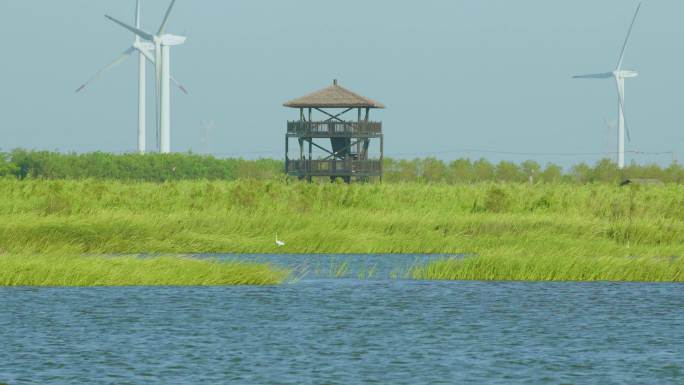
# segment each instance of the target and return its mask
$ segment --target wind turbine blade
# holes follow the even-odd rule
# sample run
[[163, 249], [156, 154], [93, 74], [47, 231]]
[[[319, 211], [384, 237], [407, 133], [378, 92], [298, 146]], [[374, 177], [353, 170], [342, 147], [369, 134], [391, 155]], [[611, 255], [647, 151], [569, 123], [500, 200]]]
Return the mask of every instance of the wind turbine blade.
[[161, 50], [159, 46], [156, 50], [155, 55], [155, 70], [156, 74], [157, 92], [157, 98], [159, 99], [161, 95], [161, 79], [162, 61]]
[[573, 76], [573, 79], [605, 79], [614, 77], [613, 73], [608, 73], [590, 74]]
[[188, 95], [189, 94], [186, 88], [172, 76], [170, 77], [171, 81], [175, 84], [175, 86], [179, 88], [181, 92], [182, 92], [186, 95]]
[[637, 7], [636, 11], [631, 24], [628, 31], [626, 38], [623, 45], [622, 49], [616, 69], [621, 71], [623, 62], [626, 49], [634, 26], [642, 4], [643, 3], [639, 3]]
[[153, 65], [155, 64], [155, 61], [152, 55], [149, 51], [145, 49], [137, 48], [137, 49], [146, 59], [148, 61]]
[[612, 128], [610, 123], [606, 117], [603, 117], [603, 121], [605, 126], [609, 128]]
[[141, 0], [137, 0], [136, 3], [135, 23], [135, 27], [138, 28], [142, 27], [141, 26]]
[[154, 41], [154, 36], [147, 32], [143, 30], [129, 25], [112, 17], [108, 15], [105, 15], [106, 18], [115, 23], [139, 36], [145, 40]]
[[[146, 59], [149, 62], [153, 65], [155, 65], [155, 60], [151, 53], [147, 50], [138, 48], [138, 50]], [[189, 95], [189, 93], [185, 87], [176, 79], [174, 77], [170, 77], [171, 80], [180, 91], [187, 95]]]
[[628, 123], [626, 118], [626, 114], [624, 100], [623, 92], [621, 91], [619, 87], [618, 88], [618, 97], [623, 117], [625, 132], [628, 142], [631, 142], [631, 136]]
[[172, 0], [171, 4], [167, 10], [164, 18], [157, 34], [160, 35], [164, 33], [165, 28], [168, 21], [173, 8], [175, 4], [176, 0]]
[[132, 47], [125, 51], [109, 64], [95, 74], [90, 78], [75, 91], [77, 93], [81, 91], [85, 88], [91, 83], [101, 77], [102, 75], [123, 62], [135, 49]]
[[162, 152], [161, 135], [161, 79], [162, 61], [161, 44], [158, 40], [155, 45], [155, 64], [156, 98], [155, 108], [156, 106], [156, 119], [157, 125], [156, 134], [157, 138], [158, 149], [160, 153]]

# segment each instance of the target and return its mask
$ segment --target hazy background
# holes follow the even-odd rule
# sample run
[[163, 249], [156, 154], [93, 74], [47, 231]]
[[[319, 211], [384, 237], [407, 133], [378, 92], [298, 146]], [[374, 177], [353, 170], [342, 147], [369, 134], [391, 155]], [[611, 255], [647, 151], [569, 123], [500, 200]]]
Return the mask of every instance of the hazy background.
[[[190, 96], [172, 93], [172, 150], [250, 158], [283, 156], [285, 121], [298, 113], [281, 106], [285, 101], [329, 85], [334, 77], [352, 90], [386, 104], [388, 108], [374, 115], [385, 123], [386, 155], [397, 157], [435, 156], [444, 159], [483, 156], [493, 161], [533, 159], [543, 163], [551, 161], [566, 165], [613, 155], [592, 154], [571, 155], [567, 153], [614, 153], [617, 98], [613, 81], [572, 81], [572, 75], [613, 70], [637, 0], [535, 0], [351, 1], [301, 0], [297, 2], [241, 0], [179, 0], [166, 31], [189, 36], [186, 45], [172, 49], [172, 74], [189, 88]], [[134, 0], [0, 0], [0, 25], [3, 53], [0, 63], [0, 149], [22, 148], [85, 152], [92, 151], [127, 152], [136, 149], [137, 111], [137, 58], [131, 58], [82, 93], [73, 93], [81, 83], [131, 45], [133, 36], [102, 17], [106, 13], [133, 23]], [[638, 70], [641, 76], [626, 82], [627, 119], [633, 138], [627, 150], [649, 152], [674, 151], [679, 160], [684, 158], [684, 134], [678, 114], [683, 108], [680, 88], [684, 87], [684, 51], [682, 47], [684, 4], [681, 0], [645, 0], [625, 61], [625, 68]], [[143, 28], [157, 30], [168, 0], [146, 0], [143, 4]], [[154, 105], [152, 68], [148, 66], [148, 143], [153, 145]], [[627, 154], [628, 161], [670, 163], [672, 155]], [[203, 130], [213, 122], [208, 143], [202, 142]]]

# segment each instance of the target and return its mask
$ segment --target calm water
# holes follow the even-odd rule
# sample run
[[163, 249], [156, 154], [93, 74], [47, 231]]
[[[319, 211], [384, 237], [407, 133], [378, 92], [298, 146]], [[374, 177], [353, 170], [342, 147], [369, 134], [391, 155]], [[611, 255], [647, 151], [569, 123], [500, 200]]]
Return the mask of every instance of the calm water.
[[365, 280], [370, 279], [387, 279], [408, 278], [410, 270], [413, 266], [425, 264], [433, 260], [448, 258], [456, 258], [460, 256], [400, 254], [368, 254], [360, 255], [338, 254], [331, 255], [327, 254], [317, 254], [265, 255], [202, 254], [194, 256], [200, 258], [212, 258], [224, 260], [232, 260], [247, 261], [271, 264], [286, 267], [293, 270], [293, 274], [297, 279], [332, 278], [361, 278]]
[[[372, 280], [319, 278], [305, 273], [300, 281], [279, 287], [34, 289], [26, 288], [0, 289], [0, 383], [17, 384], [454, 384], [684, 384], [684, 286], [663, 284], [419, 282], [383, 278], [381, 270]], [[396, 258], [399, 265], [408, 264], [412, 256]], [[301, 266], [301, 259], [284, 263]]]

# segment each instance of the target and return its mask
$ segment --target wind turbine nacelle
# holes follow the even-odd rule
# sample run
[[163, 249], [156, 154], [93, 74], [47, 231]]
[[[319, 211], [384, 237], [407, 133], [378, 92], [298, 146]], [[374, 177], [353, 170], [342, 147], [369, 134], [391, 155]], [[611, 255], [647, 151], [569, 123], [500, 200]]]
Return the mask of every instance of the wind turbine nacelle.
[[173, 46], [180, 45], [184, 44], [187, 38], [183, 36], [181, 36], [166, 34], [168, 35], [165, 35], [161, 36], [160, 40], [162, 45], [169, 46]]
[[638, 76], [638, 72], [630, 70], [619, 70], [621, 71], [616, 71], [615, 74], [616, 77], [625, 78], [633, 78]]
[[155, 47], [155, 44], [151, 42], [147, 41], [136, 41], [133, 46], [137, 49], [141, 50], [150, 51], [154, 51]]

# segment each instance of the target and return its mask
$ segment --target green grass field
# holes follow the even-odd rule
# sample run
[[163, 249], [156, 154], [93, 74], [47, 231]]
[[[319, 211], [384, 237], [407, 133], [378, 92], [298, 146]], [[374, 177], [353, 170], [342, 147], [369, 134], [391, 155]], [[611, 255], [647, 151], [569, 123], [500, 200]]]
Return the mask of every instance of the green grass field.
[[[0, 250], [12, 254], [202, 253], [427, 253], [468, 254], [494, 258], [522, 258], [527, 260], [610, 257], [670, 258], [684, 255], [684, 185], [618, 187], [613, 185], [519, 184], [434, 185], [426, 184], [315, 184], [244, 180], [232, 182], [183, 181], [159, 184], [136, 182], [14, 180], [0, 179]], [[274, 243], [275, 233], [288, 244], [280, 249]]]
[[232, 285], [272, 285], [281, 283], [288, 278], [290, 272], [262, 264], [234, 262], [224, 262], [178, 257], [159, 257], [149, 258], [127, 257], [112, 257], [49, 255], [0, 255], [0, 286], [58, 286], [62, 287], [75, 286], [209, 286]]

